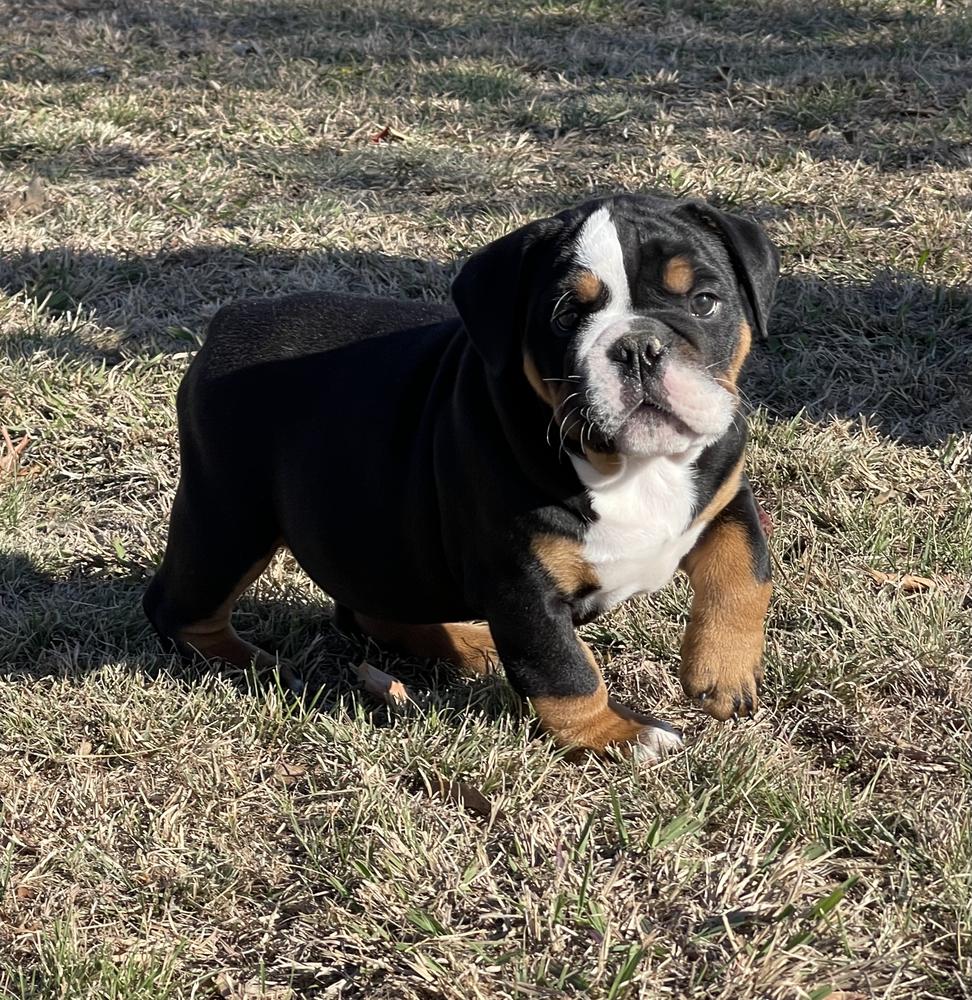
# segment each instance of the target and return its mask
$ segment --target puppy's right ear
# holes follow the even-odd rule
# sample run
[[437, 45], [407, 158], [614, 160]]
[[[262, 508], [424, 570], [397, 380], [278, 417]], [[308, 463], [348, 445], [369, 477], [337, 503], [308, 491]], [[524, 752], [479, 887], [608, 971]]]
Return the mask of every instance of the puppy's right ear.
[[528, 305], [528, 295], [535, 272], [538, 248], [556, 236], [564, 225], [560, 219], [549, 218], [535, 221], [491, 243], [474, 253], [466, 262], [452, 283], [451, 296], [470, 338], [491, 373], [496, 375], [517, 353], [513, 348], [522, 341]]

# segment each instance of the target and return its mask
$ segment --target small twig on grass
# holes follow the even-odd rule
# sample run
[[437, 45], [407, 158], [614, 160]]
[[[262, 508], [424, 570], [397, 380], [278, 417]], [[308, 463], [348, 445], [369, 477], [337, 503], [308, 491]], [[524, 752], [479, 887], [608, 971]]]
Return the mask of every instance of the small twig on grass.
[[10, 472], [17, 477], [20, 457], [32, 440], [29, 434], [25, 432], [24, 436], [15, 445], [6, 427], [0, 425], [0, 434], [3, 440], [3, 446], [0, 450], [0, 473]]
[[866, 573], [880, 586], [890, 585], [901, 592], [907, 594], [929, 591], [935, 589], [936, 585], [934, 580], [930, 578], [907, 573], [888, 573], [870, 568], [865, 568]]

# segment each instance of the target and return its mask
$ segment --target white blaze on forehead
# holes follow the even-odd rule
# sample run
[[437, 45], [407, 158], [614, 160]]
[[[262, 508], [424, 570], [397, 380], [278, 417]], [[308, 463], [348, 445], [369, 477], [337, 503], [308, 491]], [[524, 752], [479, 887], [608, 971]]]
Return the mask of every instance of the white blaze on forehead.
[[604, 329], [605, 320], [629, 316], [631, 312], [631, 301], [628, 280], [624, 264], [623, 254], [617, 230], [607, 207], [598, 208], [585, 222], [578, 235], [574, 254], [574, 258], [579, 268], [593, 272], [608, 289], [608, 300], [603, 309], [597, 311], [582, 327], [578, 355], [584, 356]]

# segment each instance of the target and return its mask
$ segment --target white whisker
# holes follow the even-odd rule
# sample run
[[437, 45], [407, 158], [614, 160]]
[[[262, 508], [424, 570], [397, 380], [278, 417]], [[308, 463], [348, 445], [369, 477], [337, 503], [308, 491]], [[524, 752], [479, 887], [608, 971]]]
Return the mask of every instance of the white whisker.
[[[564, 417], [561, 423], [560, 445], [558, 451], [558, 460], [563, 453], [565, 446], [567, 433], [576, 425], [576, 421], [570, 425], [570, 429], [566, 427], [567, 420], [571, 418], [577, 412], [576, 407], [570, 410]], [[578, 420], [582, 419], [578, 415]]]
[[559, 402], [555, 408], [555, 411], [560, 409], [567, 404], [570, 400], [575, 398], [581, 394], [579, 392], [575, 392], [566, 397], [565, 399]]

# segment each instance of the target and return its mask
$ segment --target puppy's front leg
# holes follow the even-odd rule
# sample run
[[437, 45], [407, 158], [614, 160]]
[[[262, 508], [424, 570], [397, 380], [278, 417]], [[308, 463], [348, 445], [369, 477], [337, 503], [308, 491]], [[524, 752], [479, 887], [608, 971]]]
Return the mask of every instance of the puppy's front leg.
[[522, 586], [508, 588], [517, 600], [507, 597], [490, 616], [489, 622], [499, 655], [511, 684], [521, 696], [530, 699], [543, 726], [560, 745], [591, 750], [600, 753], [610, 746], [632, 746], [645, 756], [657, 757], [681, 744], [679, 733], [664, 722], [632, 711], [609, 698], [603, 678], [589, 647], [576, 637], [568, 604], [558, 596], [533, 592], [524, 593]]
[[762, 676], [764, 624], [771, 593], [768, 547], [751, 489], [745, 479], [738, 493], [710, 524], [681, 565], [688, 575], [694, 592], [690, 621], [682, 643], [680, 678], [685, 693], [693, 699], [699, 699], [704, 710], [719, 720], [754, 714], [758, 703], [758, 689]]

